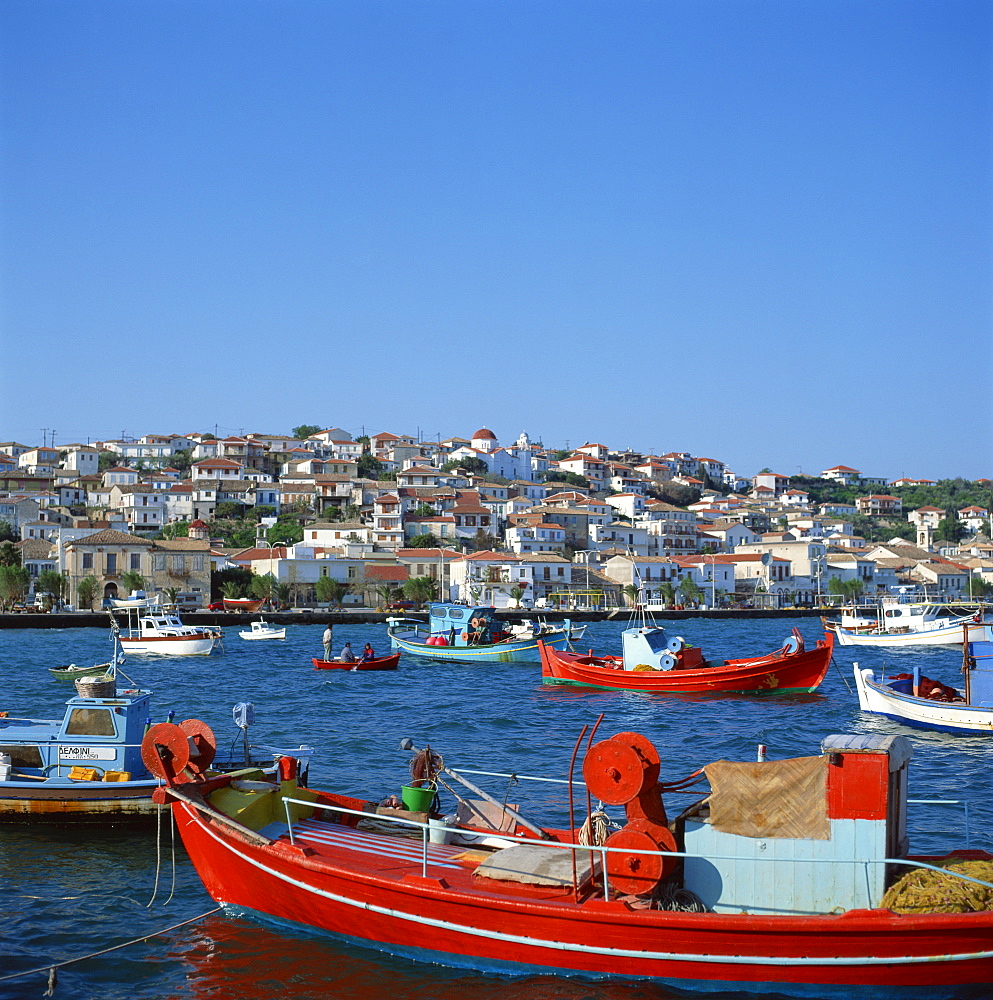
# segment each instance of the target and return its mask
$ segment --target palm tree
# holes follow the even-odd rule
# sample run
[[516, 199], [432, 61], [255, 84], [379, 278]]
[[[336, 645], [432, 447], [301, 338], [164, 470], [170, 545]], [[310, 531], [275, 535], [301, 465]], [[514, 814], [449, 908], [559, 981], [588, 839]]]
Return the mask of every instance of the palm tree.
[[641, 590], [635, 583], [624, 585], [623, 590], [624, 595], [628, 598], [630, 607], [636, 605], [638, 602]]
[[129, 570], [121, 575], [121, 584], [127, 593], [131, 593], [145, 589], [145, 579], [141, 574], [133, 570]]
[[274, 588], [275, 596], [279, 608], [284, 609], [288, 607], [291, 596], [291, 586], [287, 583], [277, 583]]
[[666, 606], [670, 606], [674, 603], [676, 590], [671, 581], [665, 581], [660, 584], [657, 592]]
[[386, 606], [391, 602], [394, 588], [388, 583], [378, 585], [374, 590], [380, 606]]
[[515, 606], [519, 608], [521, 600], [523, 597], [525, 592], [523, 588], [519, 586], [515, 586], [510, 589], [509, 594], [510, 598], [515, 602]]
[[436, 598], [437, 586], [435, 580], [429, 576], [409, 578], [402, 587], [405, 597], [420, 604], [428, 603]]
[[340, 610], [344, 599], [350, 589], [350, 585], [328, 576], [322, 576], [317, 580], [316, 589], [318, 601], [336, 604]]
[[241, 583], [234, 581], [225, 581], [220, 587], [222, 597], [229, 599], [236, 599], [244, 596], [244, 589]]
[[685, 602], [690, 603], [698, 603], [702, 595], [702, 591], [694, 579], [690, 576], [686, 575], [681, 580], [678, 588], [683, 596]]

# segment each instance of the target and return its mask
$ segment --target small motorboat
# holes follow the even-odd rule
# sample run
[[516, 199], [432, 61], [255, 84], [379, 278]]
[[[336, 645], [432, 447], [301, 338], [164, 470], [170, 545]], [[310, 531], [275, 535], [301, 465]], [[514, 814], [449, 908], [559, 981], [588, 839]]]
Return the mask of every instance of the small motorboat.
[[320, 670], [335, 670], [354, 671], [377, 670], [397, 670], [399, 662], [400, 652], [387, 656], [365, 660], [359, 659], [354, 661], [326, 660], [312, 657], [314, 668]]
[[[142, 755], [141, 743], [151, 711], [151, 690], [119, 687], [113, 675], [75, 679], [76, 695], [66, 701], [61, 719], [0, 717], [0, 821], [50, 821], [59, 823], [140, 821], [153, 817], [159, 808], [152, 802], [152, 792], [161, 782]], [[217, 754], [214, 734], [204, 721], [189, 719], [169, 729], [183, 733], [184, 751], [190, 757], [187, 776], [239, 771], [244, 779], [264, 778], [266, 772], [273, 773], [274, 759], [287, 751], [249, 744], [248, 727], [255, 715], [250, 704], [235, 705], [235, 723], [241, 730], [241, 747], [229, 754]], [[288, 752], [307, 766], [312, 749], [301, 747]]]
[[993, 735], [993, 642], [982, 641], [965, 644], [963, 660], [964, 690], [960, 690], [925, 676], [918, 665], [911, 671], [888, 676], [885, 671], [876, 674], [871, 668], [861, 668], [857, 662], [853, 665], [860, 710], [884, 716], [909, 726], [952, 733]]
[[540, 642], [543, 684], [571, 685], [655, 693], [760, 694], [789, 694], [813, 692], [822, 682], [831, 663], [833, 636], [829, 632], [811, 649], [806, 649], [803, 637], [796, 628], [783, 647], [765, 655], [750, 658], [706, 661], [700, 648], [688, 645], [682, 637], [671, 635], [664, 627], [644, 625], [622, 631], [622, 656], [583, 654], [558, 650]]
[[[475, 663], [536, 663], [540, 660], [538, 630], [532, 625], [516, 635], [507, 625], [495, 618], [495, 607], [471, 607], [449, 603], [430, 604], [428, 624], [415, 620], [399, 618], [387, 618], [388, 633], [394, 649], [419, 657]], [[573, 624], [567, 619], [562, 626], [551, 626], [540, 636], [540, 641], [551, 647], [566, 648], [570, 638]]]
[[249, 640], [276, 639], [285, 639], [286, 631], [285, 627], [274, 626], [264, 622], [264, 619], [261, 618], [257, 621], [250, 622], [250, 630], [240, 630], [239, 634], [242, 639]]
[[[845, 998], [857, 996], [972, 996], [993, 981], [993, 911], [940, 911], [945, 891], [905, 909], [907, 897], [888, 893], [889, 872], [933, 873], [937, 886], [993, 887], [970, 867], [978, 862], [985, 873], [993, 855], [976, 849], [939, 857], [910, 855], [906, 823], [909, 741], [899, 736], [827, 736], [818, 755], [757, 763], [717, 761], [680, 780], [662, 782], [660, 756], [648, 738], [630, 731], [593, 743], [596, 725], [586, 741], [583, 795], [564, 764], [565, 778], [537, 778], [566, 818], [566, 829], [537, 823], [497, 796], [462, 800], [456, 813], [441, 820], [429, 812], [433, 779], [483, 792], [428, 750], [433, 759], [403, 791], [405, 810], [342, 794], [299, 787], [292, 758], [280, 761], [280, 782], [240, 782], [225, 776], [195, 782], [181, 772], [186, 734], [159, 729], [145, 736], [145, 755], [165, 781], [155, 800], [170, 804], [185, 848], [208, 893], [232, 915], [272, 919], [283, 929], [294, 926], [412, 960], [506, 975], [649, 980], [666, 988]], [[684, 807], [671, 823], [663, 797], [707, 780], [711, 793]], [[472, 772], [524, 782], [532, 778], [490, 771]], [[576, 761], [589, 727], [584, 727], [572, 753]]]

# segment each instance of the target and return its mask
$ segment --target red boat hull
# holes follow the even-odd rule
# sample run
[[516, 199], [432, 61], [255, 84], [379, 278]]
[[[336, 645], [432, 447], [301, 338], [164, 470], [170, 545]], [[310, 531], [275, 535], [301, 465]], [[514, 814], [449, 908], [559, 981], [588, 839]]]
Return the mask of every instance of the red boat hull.
[[834, 638], [832, 633], [826, 631], [824, 640], [819, 640], [814, 649], [790, 653], [781, 651], [761, 657], [725, 661], [724, 665], [665, 671], [642, 671], [624, 670], [621, 657], [584, 655], [552, 649], [539, 642], [542, 666], [542, 679], [545, 684], [572, 685], [652, 693], [771, 694], [812, 692], [821, 684], [830, 665]]
[[209, 894], [220, 903], [356, 941], [393, 954], [486, 971], [654, 979], [676, 986], [710, 989], [733, 988], [799, 995], [871, 996], [956, 996], [993, 981], [993, 913], [898, 916], [887, 910], [863, 910], [828, 916], [766, 916], [633, 910], [623, 901], [573, 901], [572, 893], [497, 883], [490, 889], [456, 858], [457, 848], [430, 847], [428, 877], [422, 877], [421, 859], [399, 860], [363, 847], [361, 832], [328, 823], [353, 841], [353, 847], [292, 844], [285, 838], [270, 844], [257, 844], [178, 801], [172, 806], [187, 850]]
[[248, 613], [255, 613], [259, 611], [265, 603], [265, 599], [257, 599], [239, 598], [235, 599], [227, 598], [223, 598], [224, 610], [228, 611]]
[[389, 656], [366, 661], [344, 662], [333, 660], [324, 660], [316, 658], [311, 658], [315, 669], [326, 670], [360, 671], [367, 670], [394, 670], [398, 668], [400, 653]]

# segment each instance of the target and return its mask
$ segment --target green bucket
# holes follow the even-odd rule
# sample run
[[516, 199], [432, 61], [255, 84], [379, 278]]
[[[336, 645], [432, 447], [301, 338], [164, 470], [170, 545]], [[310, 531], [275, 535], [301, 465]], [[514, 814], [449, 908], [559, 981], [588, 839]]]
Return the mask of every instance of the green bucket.
[[418, 812], [429, 812], [437, 790], [431, 786], [416, 787], [404, 785], [401, 789], [401, 796], [403, 804], [411, 811]]

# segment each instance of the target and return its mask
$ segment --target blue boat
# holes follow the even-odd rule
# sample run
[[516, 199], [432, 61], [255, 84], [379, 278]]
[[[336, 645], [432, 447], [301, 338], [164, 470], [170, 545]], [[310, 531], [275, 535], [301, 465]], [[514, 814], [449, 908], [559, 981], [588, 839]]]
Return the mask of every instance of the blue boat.
[[[63, 718], [52, 720], [0, 717], [0, 822], [18, 821], [72, 823], [83, 821], [113, 823], [149, 819], [160, 808], [152, 802], [152, 791], [162, 783], [146, 766], [140, 747], [148, 727], [152, 691], [139, 688], [119, 688], [113, 675], [75, 679], [77, 694], [67, 700]], [[258, 746], [266, 755], [251, 754], [246, 731], [253, 718], [252, 705], [235, 706], [236, 724], [243, 719], [243, 755], [218, 758], [214, 734], [205, 723], [191, 718], [180, 725], [187, 738], [182, 750], [191, 754], [187, 773], [192, 777], [215, 772], [245, 769], [244, 778], [262, 777], [266, 768], [273, 769], [275, 758], [285, 754], [307, 759], [310, 747], [286, 751]]]
[[510, 625], [495, 618], [495, 608], [483, 606], [473, 607], [449, 603], [430, 604], [428, 624], [416, 620], [401, 618], [387, 618], [388, 632], [392, 647], [412, 655], [435, 659], [490, 663], [540, 663], [539, 640], [556, 649], [565, 649], [573, 633], [572, 623], [566, 619], [561, 627], [544, 624]]

